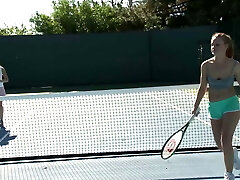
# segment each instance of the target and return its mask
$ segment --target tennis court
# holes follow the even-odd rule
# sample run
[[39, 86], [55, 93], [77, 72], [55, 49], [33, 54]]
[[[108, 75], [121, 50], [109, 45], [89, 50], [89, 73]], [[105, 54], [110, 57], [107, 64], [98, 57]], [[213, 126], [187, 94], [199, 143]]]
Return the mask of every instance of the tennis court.
[[[208, 153], [180, 154], [173, 155], [175, 156], [166, 161], [162, 160], [159, 155], [143, 155], [115, 157], [102, 157], [59, 159], [30, 161], [1, 163], [1, 179], [16, 180], [48, 179], [52, 180], [69, 179], [77, 180], [82, 179], [130, 179], [128, 180], [137, 179], [155, 179], [168, 180], [172, 179], [177, 180], [190, 179], [223, 179], [223, 174], [224, 170], [222, 158], [220, 153], [214, 152]], [[236, 179], [240, 179], [239, 172], [235, 171]]]
[[[0, 179], [102, 179], [222, 179], [224, 171], [222, 154], [217, 151], [205, 152], [216, 148], [211, 132], [207, 111], [207, 97], [203, 98], [201, 105], [201, 112], [197, 119], [191, 124], [177, 153], [168, 160], [162, 160], [160, 156], [160, 150], [166, 140], [172, 133], [180, 128], [191, 116], [191, 112], [196, 95], [198, 85], [177, 86], [107, 90], [76, 92], [48, 93], [26, 94], [16, 95], [12, 94], [0, 99], [4, 100], [5, 114], [5, 123], [6, 131], [11, 131], [6, 136], [6, 132], [1, 132], [0, 153]], [[234, 136], [233, 145], [239, 146], [240, 130], [239, 126]], [[240, 175], [237, 170], [234, 175]]]

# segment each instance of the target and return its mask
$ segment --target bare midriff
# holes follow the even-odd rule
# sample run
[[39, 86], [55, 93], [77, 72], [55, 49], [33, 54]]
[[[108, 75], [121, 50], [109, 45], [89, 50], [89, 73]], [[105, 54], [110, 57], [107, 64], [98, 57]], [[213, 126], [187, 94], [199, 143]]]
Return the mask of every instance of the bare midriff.
[[208, 90], [209, 92], [209, 101], [211, 102], [215, 102], [223, 100], [231, 97], [236, 95], [236, 93], [234, 87], [230, 87], [230, 88], [220, 90], [218, 89], [209, 88]]

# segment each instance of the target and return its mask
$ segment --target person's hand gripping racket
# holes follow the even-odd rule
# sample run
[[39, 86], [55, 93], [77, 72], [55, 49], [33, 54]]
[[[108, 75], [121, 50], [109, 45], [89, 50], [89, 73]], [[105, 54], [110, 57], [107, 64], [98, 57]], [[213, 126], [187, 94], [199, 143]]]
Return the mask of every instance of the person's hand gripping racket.
[[163, 159], [167, 159], [171, 157], [177, 149], [181, 143], [182, 140], [187, 129], [190, 124], [198, 114], [199, 114], [200, 110], [198, 107], [195, 111], [195, 108], [192, 113], [194, 113], [193, 114], [188, 122], [180, 129], [171, 135], [167, 140], [163, 146], [162, 150], [161, 151], [161, 156]]

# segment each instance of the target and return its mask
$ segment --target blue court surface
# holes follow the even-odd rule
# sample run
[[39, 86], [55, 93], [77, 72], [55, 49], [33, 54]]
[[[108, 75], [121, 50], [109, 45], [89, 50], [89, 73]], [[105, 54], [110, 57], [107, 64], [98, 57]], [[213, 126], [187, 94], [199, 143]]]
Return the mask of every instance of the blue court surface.
[[[217, 151], [203, 151], [203, 149], [215, 149], [216, 145], [213, 138], [207, 112], [208, 98], [204, 97], [200, 106], [201, 110], [200, 114], [190, 125], [179, 148], [180, 151], [167, 160], [161, 159], [160, 151], [167, 138], [186, 123], [191, 116], [191, 112], [196, 95], [198, 85], [175, 86], [96, 91], [28, 94], [12, 94], [0, 98], [3, 102], [5, 129], [0, 130], [0, 180], [59, 180], [104, 179], [154, 180], [160, 179], [164, 180], [171, 179], [223, 179], [224, 170], [223, 155]], [[233, 140], [233, 146], [240, 147], [240, 128], [238, 124]], [[240, 171], [234, 171], [237, 180], [240, 176]]]

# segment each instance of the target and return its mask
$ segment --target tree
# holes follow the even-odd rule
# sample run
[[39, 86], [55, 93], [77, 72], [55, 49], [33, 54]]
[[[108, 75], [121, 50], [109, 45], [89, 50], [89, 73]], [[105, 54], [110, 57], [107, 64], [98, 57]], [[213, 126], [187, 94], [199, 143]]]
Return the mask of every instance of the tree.
[[5, 27], [0, 29], [0, 35], [29, 35], [36, 34], [36, 31], [32, 29], [27, 29], [22, 23], [21, 27], [14, 26], [10, 27], [6, 26]]
[[81, 3], [77, 2], [74, 0], [60, 0], [53, 2], [53, 8], [54, 12], [49, 16], [42, 14], [37, 13], [31, 18], [31, 22], [34, 23], [36, 31], [40, 32], [44, 34], [72, 34], [86, 32], [112, 32], [116, 31], [139, 30], [147, 30], [155, 28], [160, 28], [159, 23], [160, 18], [153, 14], [154, 13], [143, 4], [135, 4], [131, 0], [131, 7], [123, 7], [119, 2], [117, 5], [116, 1], [109, 3], [102, 2], [101, 4], [91, 0], [85, 0]]
[[100, 3], [95, 0], [83, 0], [81, 3], [76, 0], [55, 0], [53, 3], [53, 13], [49, 16], [36, 12], [34, 16], [30, 19], [34, 26], [34, 30], [29, 31], [23, 28], [18, 29], [15, 27], [0, 29], [1, 34], [15, 33], [24, 34], [31, 32], [42, 34], [72, 34], [88, 32], [113, 32], [137, 30], [146, 31], [154, 29], [175, 28], [186, 26], [191, 26], [208, 25], [213, 24], [218, 25], [224, 22], [231, 21], [232, 18], [240, 18], [240, 1], [238, 0], [168, 0], [128, 0], [128, 6], [123, 5], [123, 0], [104, 0]]
[[51, 17], [43, 14], [38, 14], [40, 13], [36, 12], [35, 16], [30, 19], [30, 23], [31, 21], [34, 25], [36, 31], [40, 33], [47, 34], [61, 34], [62, 32], [60, 24]]
[[223, 0], [220, 7], [218, 13], [220, 18], [221, 16], [223, 22], [224, 21], [231, 21], [231, 19], [236, 18], [240, 18], [240, 10], [239, 12], [240, 6], [240, 1], [238, 0]]
[[160, 23], [159, 26], [162, 27], [180, 27], [186, 24], [185, 22], [184, 13], [186, 9], [186, 0], [145, 0], [146, 5], [149, 10], [152, 10], [152, 14], [157, 16], [159, 20], [160, 19], [162, 19], [158, 22]]
[[220, 16], [219, 11], [218, 11], [221, 5], [221, 0], [214, 0], [208, 1], [210, 0], [200, 0], [202, 1], [196, 0], [188, 0], [187, 3], [187, 9], [185, 13], [185, 17], [187, 18], [189, 26], [190, 25], [201, 25], [218, 24], [220, 21]]

